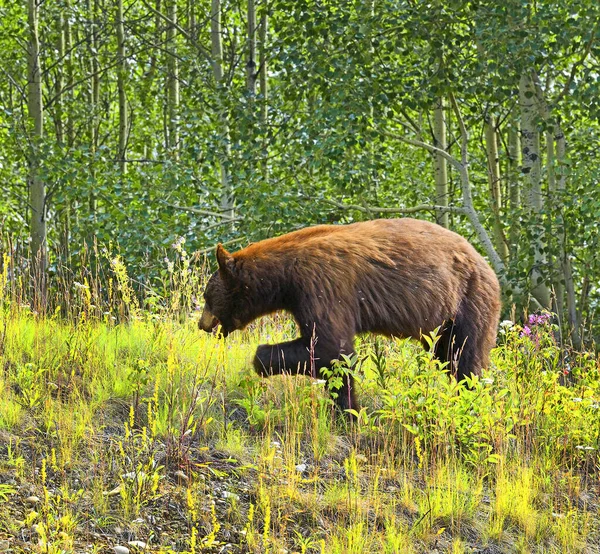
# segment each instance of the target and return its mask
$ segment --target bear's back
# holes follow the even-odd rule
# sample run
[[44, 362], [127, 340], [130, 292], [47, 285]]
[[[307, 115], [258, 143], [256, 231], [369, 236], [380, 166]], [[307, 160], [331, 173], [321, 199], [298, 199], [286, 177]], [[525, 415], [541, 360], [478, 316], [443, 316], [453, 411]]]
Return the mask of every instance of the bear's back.
[[281, 263], [290, 258], [296, 261], [312, 264], [319, 260], [326, 264], [349, 263], [359, 263], [366, 259], [391, 267], [410, 259], [414, 270], [447, 264], [471, 271], [474, 263], [488, 265], [485, 261], [463, 237], [438, 225], [426, 221], [409, 218], [380, 219], [344, 225], [319, 225], [302, 229], [255, 243], [235, 253], [234, 257], [249, 262], [271, 261]]

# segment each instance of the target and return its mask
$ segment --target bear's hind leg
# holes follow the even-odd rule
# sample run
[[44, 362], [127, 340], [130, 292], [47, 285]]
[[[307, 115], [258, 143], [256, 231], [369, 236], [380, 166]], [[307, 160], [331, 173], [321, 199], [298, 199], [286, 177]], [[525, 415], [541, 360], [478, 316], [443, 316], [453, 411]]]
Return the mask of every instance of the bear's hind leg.
[[[452, 374], [456, 373], [453, 371], [451, 353], [452, 355], [452, 342], [454, 326], [454, 320], [447, 320], [441, 325], [438, 333], [437, 340], [434, 346], [433, 355], [442, 364], [446, 363], [444, 369]], [[425, 349], [429, 349], [429, 345], [426, 340], [421, 339], [421, 343]]]
[[461, 322], [454, 325], [449, 353], [449, 358], [451, 371], [458, 381], [462, 381], [466, 377], [470, 377], [475, 375], [480, 376], [484, 363], [482, 352], [481, 336], [479, 332], [470, 325], [465, 322]]
[[[459, 381], [470, 375], [480, 375], [482, 363], [480, 337], [480, 331], [472, 326], [470, 321], [463, 315], [458, 315], [453, 319], [446, 320], [441, 327], [434, 348], [434, 357], [446, 366], [443, 368]], [[422, 339], [423, 347], [428, 348], [428, 343]]]
[[[496, 322], [493, 317], [488, 317], [486, 312], [479, 307], [467, 305], [455, 319], [451, 340], [451, 346], [449, 351], [452, 371], [459, 382], [468, 376], [481, 376], [482, 370], [488, 366], [490, 350], [495, 345], [496, 329]], [[487, 316], [482, 318], [482, 313]]]

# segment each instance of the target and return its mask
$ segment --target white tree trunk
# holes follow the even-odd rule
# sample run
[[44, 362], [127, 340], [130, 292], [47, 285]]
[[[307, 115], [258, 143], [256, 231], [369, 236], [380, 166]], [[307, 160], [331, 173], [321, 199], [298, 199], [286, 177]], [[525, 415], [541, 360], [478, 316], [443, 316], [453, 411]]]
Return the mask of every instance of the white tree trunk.
[[32, 122], [33, 128], [29, 153], [29, 174], [28, 178], [31, 215], [30, 224], [31, 248], [31, 267], [35, 294], [34, 301], [36, 308], [41, 309], [45, 307], [46, 295], [46, 275], [47, 255], [45, 206], [46, 202], [46, 193], [45, 184], [40, 174], [40, 153], [39, 148], [43, 135], [43, 105], [38, 26], [39, 8], [36, 0], [28, 0], [28, 115]]
[[[219, 117], [221, 121], [221, 126], [224, 144], [220, 158], [221, 198], [221, 203], [220, 207], [223, 215], [232, 219], [234, 218], [234, 198], [231, 186], [229, 170], [229, 163], [231, 156], [230, 136], [228, 118], [225, 107], [222, 103], [219, 107]], [[221, 15], [221, 0], [212, 0], [211, 5], [211, 50], [213, 63], [212, 64], [214, 76], [217, 87], [217, 94], [221, 96], [224, 92], [223, 87], [223, 61]]]
[[[517, 126], [516, 118], [514, 117], [508, 132], [508, 152], [509, 206], [511, 215], [517, 213], [521, 208], [521, 195], [519, 178], [522, 162], [520, 141]], [[516, 218], [511, 223], [509, 233], [509, 242], [510, 256], [514, 259], [518, 253], [518, 247], [520, 232], [520, 226]]]
[[[442, 156], [458, 171], [460, 178], [463, 206], [452, 211], [464, 214], [469, 220], [482, 246], [489, 258], [492, 266], [498, 275], [501, 282], [505, 282], [505, 265], [495, 249], [493, 242], [485, 228], [481, 223], [477, 212], [473, 204], [472, 191], [468, 166], [468, 143], [469, 135], [454, 95], [450, 94], [451, 105], [456, 117], [459, 126], [461, 155], [459, 160], [447, 152], [420, 140], [408, 138], [404, 136], [386, 132], [384, 134], [408, 144], [424, 148], [432, 154], [436, 153]], [[406, 213], [406, 210], [401, 210]]]
[[[57, 142], [60, 147], [64, 144], [63, 100], [64, 78], [64, 74], [62, 70], [57, 71], [57, 78], [55, 88], [55, 95], [56, 99], [55, 104], [55, 123]], [[65, 54], [65, 35], [63, 31], [64, 27], [64, 21], [65, 15], [63, 10], [60, 10], [58, 16], [58, 30], [57, 51], [58, 59], [63, 61]]]
[[255, 97], [256, 93], [257, 64], [256, 61], [256, 15], [255, 0], [248, 0], [247, 5], [247, 21], [248, 47], [246, 69], [247, 78], [246, 78], [248, 91], [251, 97]]
[[268, 9], [265, 4], [262, 8], [259, 36], [260, 44], [260, 58], [259, 81], [261, 101], [260, 108], [260, 121], [262, 129], [263, 139], [262, 160], [263, 181], [268, 182], [269, 178], [268, 155], [269, 155], [268, 140], [268, 89], [267, 66], [267, 50], [268, 28]]
[[127, 69], [126, 64], [125, 41], [124, 21], [123, 0], [118, 0], [117, 5], [117, 18], [116, 23], [117, 45], [117, 62], [118, 60], [117, 73], [118, 103], [119, 107], [119, 129], [118, 156], [121, 173], [125, 174], [127, 170], [126, 153], [129, 127], [128, 118], [128, 109], [125, 85]]
[[485, 122], [485, 139], [488, 168], [488, 179], [492, 203], [492, 210], [494, 230], [494, 241], [496, 249], [505, 264], [508, 262], [509, 252], [503, 230], [500, 210], [502, 205], [501, 180], [496, 127], [496, 120], [494, 116], [490, 115]]
[[171, 22], [167, 28], [167, 47], [168, 51], [167, 60], [167, 112], [168, 122], [167, 129], [168, 131], [167, 144], [169, 150], [176, 160], [178, 158], [179, 148], [179, 107], [180, 101], [179, 78], [179, 71], [176, 46], [177, 4], [176, 0], [169, 0], [167, 7], [167, 16]]
[[551, 308], [551, 296], [549, 287], [545, 281], [541, 269], [547, 265], [547, 260], [543, 251], [545, 242], [543, 229], [538, 220], [543, 207], [543, 200], [541, 180], [541, 157], [539, 133], [537, 126], [540, 115], [534, 83], [530, 72], [526, 71], [521, 76], [519, 88], [519, 97], [521, 113], [521, 133], [523, 166], [522, 170], [527, 184], [526, 204], [534, 221], [531, 235], [534, 242], [534, 265], [531, 276], [531, 293], [541, 306], [547, 309]]
[[[559, 238], [561, 266], [566, 292], [567, 316], [571, 333], [571, 337], [575, 348], [580, 349], [582, 344], [581, 340], [580, 323], [577, 316], [577, 309], [573, 277], [571, 262], [567, 247], [564, 220], [562, 212], [558, 209], [557, 223]], [[564, 193], [566, 184], [566, 141], [560, 125], [556, 124], [554, 131], [554, 139], [556, 142], [556, 157], [559, 174], [556, 179], [557, 189], [560, 193]]]
[[[440, 153], [433, 152], [433, 164], [436, 193], [435, 204], [444, 207], [448, 207], [448, 180], [447, 161]], [[447, 147], [446, 117], [443, 97], [440, 97], [437, 101], [434, 111], [433, 131], [434, 145], [441, 150], [446, 151]], [[439, 209], [436, 213], [436, 222], [446, 228], [449, 228], [449, 213]]]
[[[91, 30], [89, 39], [92, 53], [91, 60], [91, 72], [90, 93], [92, 117], [90, 119], [90, 144], [94, 158], [98, 148], [98, 131], [99, 121], [98, 112], [100, 104], [100, 83], [98, 53], [99, 44], [98, 37], [98, 0], [87, 0], [86, 6], [88, 16], [91, 22]], [[97, 207], [97, 199], [96, 192], [94, 188], [96, 180], [96, 172], [95, 161], [93, 158], [91, 168], [92, 182], [93, 184], [89, 192], [89, 208], [95, 220]]]

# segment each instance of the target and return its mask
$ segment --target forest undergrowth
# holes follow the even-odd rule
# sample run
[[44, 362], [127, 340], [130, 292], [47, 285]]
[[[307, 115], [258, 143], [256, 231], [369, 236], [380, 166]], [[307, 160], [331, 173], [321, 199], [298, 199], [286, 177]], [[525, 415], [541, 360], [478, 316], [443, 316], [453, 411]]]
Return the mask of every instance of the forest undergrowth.
[[523, 326], [503, 321], [490, 368], [468, 387], [451, 380], [429, 353], [410, 341], [367, 336], [358, 339], [355, 366], [363, 406], [354, 424], [336, 414], [324, 381], [298, 377], [259, 378], [250, 367], [258, 343], [286, 340], [296, 335], [293, 321], [280, 314], [224, 339], [198, 331], [193, 316], [177, 317], [199, 283], [190, 278], [189, 265], [170, 267], [169, 309], [137, 304], [118, 260], [105, 290], [114, 290], [113, 305], [99, 309], [91, 280], [71, 283], [71, 310], [39, 315], [9, 290], [7, 263], [0, 286], [0, 552], [109, 552], [398, 553], [600, 552], [598, 449], [600, 442], [600, 377], [597, 358], [593, 353], [566, 354], [558, 347], [551, 321], [544, 314], [531, 316]]

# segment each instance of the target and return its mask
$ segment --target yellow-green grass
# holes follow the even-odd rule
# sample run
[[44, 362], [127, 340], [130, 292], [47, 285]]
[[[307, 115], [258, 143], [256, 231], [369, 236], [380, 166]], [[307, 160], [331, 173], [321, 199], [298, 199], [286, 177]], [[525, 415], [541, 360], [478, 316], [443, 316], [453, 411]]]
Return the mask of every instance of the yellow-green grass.
[[411, 341], [362, 338], [357, 342], [360, 368], [357, 372], [363, 409], [356, 424], [337, 416], [323, 383], [298, 376], [261, 379], [250, 370], [256, 344], [289, 339], [296, 333], [292, 321], [280, 315], [222, 340], [198, 331], [192, 319], [151, 316], [138, 309], [123, 325], [84, 317], [75, 323], [58, 317], [37, 317], [26, 309], [7, 305], [0, 317], [0, 543], [16, 552], [101, 552], [115, 546], [158, 552], [461, 552], [567, 552], [593, 552], [600, 540], [597, 495], [600, 385], [597, 361], [593, 355], [572, 356], [570, 376], [564, 376], [561, 354], [544, 328], [537, 342], [520, 336], [517, 327], [502, 334], [489, 371], [469, 389], [449, 379], [428, 354]]

